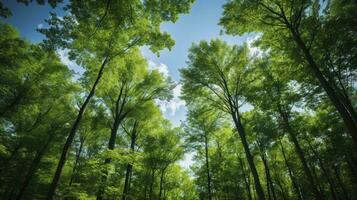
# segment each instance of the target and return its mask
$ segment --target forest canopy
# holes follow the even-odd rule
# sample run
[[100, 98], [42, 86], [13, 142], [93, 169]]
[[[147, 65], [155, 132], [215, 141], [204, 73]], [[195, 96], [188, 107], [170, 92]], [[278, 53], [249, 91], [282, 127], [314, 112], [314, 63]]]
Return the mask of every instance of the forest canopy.
[[[7, 20], [19, 14], [0, 1], [0, 199], [34, 199], [161, 200], [211, 200], [256, 199], [263, 200], [314, 199], [321, 200], [357, 199], [357, 2], [350, 0], [249, 0], [228, 0], [224, 2], [219, 22], [221, 34], [239, 38], [248, 35], [255, 39], [236, 44], [217, 38], [194, 42], [187, 51], [186, 64], [179, 69], [179, 80], [175, 81], [169, 74], [152, 67], [149, 59], [142, 54], [144, 48], [158, 56], [163, 52], [170, 54], [175, 45], [175, 39], [162, 27], [166, 23], [176, 26], [176, 22], [193, 11], [194, 0], [132, 0], [118, 1], [108, 0], [92, 1], [70, 0], [17, 0], [16, 4], [23, 4], [27, 7], [49, 5], [52, 9], [64, 11], [64, 16], [51, 12], [37, 31], [44, 38], [39, 43], [23, 38], [17, 27]], [[176, 98], [184, 102], [185, 118], [177, 125], [168, 119], [161, 105]], [[61, 55], [64, 51], [68, 53], [68, 59], [84, 72], [79, 74], [63, 60]], [[188, 168], [183, 165], [189, 155], [193, 161]], [[177, 97], [177, 87], [181, 91]]]

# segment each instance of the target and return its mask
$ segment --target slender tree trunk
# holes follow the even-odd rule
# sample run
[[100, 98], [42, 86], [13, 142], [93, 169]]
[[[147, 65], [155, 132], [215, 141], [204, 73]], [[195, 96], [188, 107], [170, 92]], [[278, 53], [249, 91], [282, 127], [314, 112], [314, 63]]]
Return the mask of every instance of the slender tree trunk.
[[155, 176], [155, 169], [152, 169], [151, 178], [150, 186], [149, 191], [149, 199], [152, 200], [153, 186], [154, 186], [155, 178], [154, 180]]
[[287, 192], [285, 191], [283, 186], [282, 185], [280, 181], [277, 181], [277, 183], [281, 191], [283, 199], [285, 200], [289, 199], [286, 197]]
[[348, 157], [347, 155], [343, 156], [345, 157], [345, 160], [350, 170], [351, 175], [355, 178], [353, 179], [357, 179], [357, 171], [355, 169], [354, 164], [351, 160], [351, 157]]
[[7, 166], [12, 160], [16, 155], [20, 149], [21, 149], [23, 145], [22, 143], [18, 143], [12, 151], [10, 156], [9, 157], [4, 159], [4, 161], [2, 161], [0, 168], [0, 174], [3, 174], [3, 169], [4, 171], [7, 167]]
[[257, 194], [259, 198], [259, 200], [265, 200], [264, 192], [261, 185], [256, 167], [254, 163], [253, 157], [251, 154], [249, 147], [249, 145], [246, 138], [246, 134], [243, 126], [240, 120], [239, 112], [232, 109], [231, 113], [232, 115], [233, 120], [242, 142], [246, 156], [249, 166], [253, 176], [255, 188], [256, 188]]
[[296, 152], [297, 153], [304, 170], [305, 174], [307, 177], [316, 199], [320, 200], [324, 199], [323, 196], [319, 190], [316, 183], [315, 182], [312, 174], [309, 168], [308, 164], [306, 160], [305, 155], [298, 141], [295, 133], [292, 128], [290, 124], [288, 115], [283, 110], [279, 104], [278, 105], [278, 109], [281, 116], [283, 120], [284, 126], [287, 132], [289, 133], [290, 139], [294, 145]]
[[324, 165], [321, 158], [318, 154], [318, 153], [313, 147], [311, 143], [307, 138], [306, 140], [307, 142], [310, 148], [310, 149], [313, 153], [315, 157], [316, 157], [320, 167], [324, 175], [328, 182], [330, 189], [332, 197], [335, 200], [337, 200], [337, 198], [333, 183], [333, 180], [332, 180], [330, 175]]
[[21, 101], [22, 101], [23, 95], [21, 95], [21, 91], [19, 96], [18, 94], [9, 105], [5, 106], [1, 112], [0, 113], [0, 118], [4, 117], [7, 112], [16, 110], [16, 108]]
[[339, 184], [342, 190], [342, 191], [344, 198], [344, 199], [348, 200], [349, 198], [348, 193], [340, 176], [340, 173], [338, 167], [335, 165], [333, 165], [333, 169], [334, 169], [338, 184]]
[[161, 200], [162, 198], [162, 193], [164, 178], [164, 171], [162, 171], [160, 177], [159, 192], [159, 199]]
[[49, 133], [48, 139], [47, 140], [41, 149], [37, 152], [35, 157], [31, 164], [27, 173], [23, 181], [19, 191], [16, 196], [16, 200], [20, 200], [23, 199], [25, 192], [33, 176], [36, 172], [41, 161], [48, 147], [52, 140], [54, 135], [53, 133]]
[[[118, 95], [117, 99], [115, 103], [115, 109], [113, 126], [111, 128], [111, 133], [108, 144], [108, 150], [114, 150], [116, 141], [117, 133], [120, 125], [124, 119], [127, 113], [123, 113], [124, 108], [126, 101], [126, 94], [124, 94], [124, 90], [125, 84], [123, 84]], [[98, 200], [102, 200], [106, 185], [106, 182], [108, 173], [107, 169], [104, 168], [103, 172], [101, 173], [103, 174], [102, 179], [102, 183], [97, 193], [97, 195], [96, 199]], [[104, 163], [105, 165], [106, 166], [111, 163], [112, 157], [107, 157], [109, 158], [106, 158]], [[121, 105], [120, 101], [122, 101]]]
[[147, 199], [147, 192], [148, 184], [146, 183], [144, 187], [144, 197], [143, 195], [144, 198], [142, 199]]
[[163, 199], [162, 198], [162, 193], [164, 181], [164, 175], [166, 170], [168, 166], [169, 165], [165, 166], [165, 168], [161, 170], [160, 180], [159, 191], [159, 200]]
[[[269, 165], [266, 157], [264, 154], [264, 152], [261, 148], [261, 157], [264, 165], [266, 176], [267, 184], [266, 182], [267, 186], [268, 195], [269, 199], [273, 198], [271, 196], [272, 193], [272, 195], [274, 200], [278, 199], [276, 197], [275, 191], [272, 180], [271, 176], [270, 171]], [[271, 192], [271, 194], [269, 193]]]
[[167, 199], [167, 190], [168, 189], [164, 188], [164, 199]]
[[[0, 174], [2, 174], [2, 170], [5, 169], [6, 169], [7, 165], [15, 156], [22, 147], [24, 145], [20, 142], [21, 143], [16, 144], [13, 151], [12, 151], [10, 156], [7, 158], [1, 160], [4, 160], [0, 162], [1, 164], [0, 170]], [[42, 118], [48, 114], [52, 108], [52, 106], [43, 113], [39, 112], [38, 117], [37, 115], [36, 119], [29, 129], [23, 130], [27, 133], [29, 133], [39, 126], [41, 121], [42, 121]]]
[[126, 171], [125, 180], [124, 184], [123, 195], [122, 200], [126, 200], [129, 193], [130, 187], [130, 182], [132, 171], [132, 166], [131, 164], [127, 164]]
[[[113, 127], [112, 126], [110, 138], [108, 144], [108, 150], [114, 150], [116, 141], [117, 133], [118, 129], [120, 124], [124, 118], [118, 115], [115, 120]], [[106, 185], [107, 175], [108, 177], [108, 172], [106, 168], [105, 167], [102, 173], [103, 174], [102, 179], [102, 183], [97, 193], [97, 195], [96, 199], [98, 200], [102, 200]], [[111, 163], [112, 158], [110, 157], [109, 157], [105, 159], [104, 166], [106, 166]]]
[[208, 140], [206, 132], [204, 135], [205, 151], [206, 170], [207, 178], [208, 195], [208, 200], [212, 200], [211, 185], [211, 179], [209, 163], [209, 159], [208, 144]]
[[313, 176], [316, 181], [316, 187], [317, 187], [319, 191], [323, 192], [323, 188], [322, 188], [320, 183], [319, 182], [320, 179], [316, 170], [316, 169], [315, 165], [309, 164], [311, 165], [311, 169], [312, 173]]
[[84, 115], [86, 109], [92, 97], [94, 96], [96, 88], [104, 72], [105, 67], [110, 57], [106, 56], [100, 68], [96, 79], [92, 87], [90, 92], [86, 98], [79, 111], [76, 119], [72, 127], [68, 137], [63, 148], [57, 168], [51, 184], [47, 195], [47, 200], [52, 200], [56, 190], [61, 174], [67, 158], [68, 151], [74, 139], [76, 133], [79, 127], [81, 121]]
[[80, 142], [80, 146], [78, 152], [77, 151], [75, 162], [73, 167], [71, 176], [69, 184], [69, 186], [71, 186], [73, 182], [77, 172], [77, 168], [79, 165], [79, 163], [83, 147], [84, 143], [84, 140], [81, 140]]
[[[124, 185], [123, 194], [122, 200], [126, 200], [130, 189], [130, 181], [132, 172], [132, 168], [133, 168], [132, 164], [128, 163], [126, 168], [126, 172]], [[134, 151], [136, 139], [136, 134], [134, 131], [131, 136], [131, 141], [130, 148], [133, 153]]]
[[246, 175], [245, 170], [244, 164], [242, 159], [240, 157], [239, 160], [241, 168], [243, 174], [246, 187], [248, 194], [248, 199], [251, 200], [252, 200], [252, 196], [250, 187], [250, 183], [248, 182], [251, 182], [247, 180], [250, 178]]
[[299, 200], [302, 200], [303, 198], [302, 193], [300, 189], [299, 185], [296, 180], [293, 174], [292, 170], [288, 161], [286, 157], [285, 151], [281, 141], [279, 141], [281, 148], [282, 156], [283, 154], [284, 161], [289, 173], [289, 177], [290, 177], [292, 183], [297, 195]]
[[290, 30], [295, 41], [298, 47], [300, 48], [304, 55], [308, 63], [311, 70], [322, 86], [335, 107], [340, 114], [347, 128], [355, 143], [357, 144], [357, 123], [353, 118], [353, 116], [356, 116], [356, 113], [353, 108], [352, 108], [345, 104], [346, 100], [344, 100], [338, 95], [330, 84], [326, 79], [313, 58], [310, 51], [306, 46], [304, 42], [301, 38], [299, 32], [292, 28], [290, 28]]
[[267, 167], [266, 164], [267, 164], [264, 156], [260, 148], [260, 156], [263, 162], [265, 174], [266, 176], [265, 175], [266, 181], [266, 185], [267, 189], [268, 199], [270, 200], [272, 199], [270, 189], [270, 185], [269, 180], [270, 178], [267, 171]]

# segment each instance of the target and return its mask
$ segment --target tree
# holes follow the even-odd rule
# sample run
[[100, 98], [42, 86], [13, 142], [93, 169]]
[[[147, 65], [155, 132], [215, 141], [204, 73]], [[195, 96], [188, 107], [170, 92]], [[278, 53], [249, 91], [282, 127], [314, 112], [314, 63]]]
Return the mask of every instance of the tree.
[[[146, 188], [144, 192], [144, 198], [155, 199], [163, 199], [163, 194], [165, 173], [166, 173], [170, 165], [181, 158], [183, 154], [182, 144], [181, 144], [179, 135], [181, 134], [180, 128], [170, 128], [171, 125], [168, 121], [164, 120], [156, 126], [156, 131], [146, 136], [143, 145], [143, 149], [145, 153], [143, 162], [144, 162], [150, 175], [148, 184], [145, 186]], [[154, 193], [154, 188], [156, 176], [158, 172], [160, 176], [159, 181], [159, 190], [157, 194]]]
[[[122, 2], [113, 2], [109, 0], [105, 2], [93, 2], [71, 1], [66, 9], [72, 14], [61, 19], [54, 14], [47, 21], [50, 28], [39, 30], [47, 36], [45, 46], [49, 48], [55, 48], [59, 47], [68, 49], [72, 59], [86, 68], [90, 74], [96, 71], [96, 66], [100, 66], [94, 82], [79, 111], [62, 151], [60, 158], [47, 199], [52, 199], [58, 184], [62, 171], [64, 165], [66, 161], [67, 153], [72, 143], [88, 104], [94, 95], [98, 84], [102, 77], [106, 66], [109, 62], [119, 56], [121, 56], [134, 46], [149, 45], [152, 50], [156, 52], [166, 47], [170, 48], [173, 44], [173, 42], [167, 33], [160, 33], [160, 23], [164, 21], [176, 21], [178, 14], [189, 10], [192, 0], [185, 1], [175, 4], [168, 1], [130, 1], [130, 3]], [[157, 5], [161, 8], [157, 10]]]
[[[79, 87], [72, 81], [72, 73], [67, 67], [60, 63], [60, 59], [55, 52], [46, 50], [39, 45], [31, 44], [19, 38], [18, 34], [13, 28], [2, 23], [0, 25], [3, 33], [1, 39], [1, 48], [5, 48], [1, 52], [1, 82], [0, 86], [1, 90], [1, 138], [7, 155], [0, 157], [3, 162], [1, 169], [7, 171], [1, 178], [4, 182], [18, 184], [20, 187], [13, 187], [10, 183], [8, 188], [4, 185], [1, 190], [6, 189], [2, 192], [2, 196], [7, 196], [10, 198], [22, 199], [26, 195], [26, 191], [41, 166], [42, 160], [46, 155], [50, 146], [63, 141], [60, 132], [67, 130], [68, 118], [73, 117], [73, 108], [74, 94], [79, 91]], [[17, 170], [23, 168], [22, 172], [7, 170], [12, 167]], [[13, 173], [13, 178], [6, 177]]]
[[203, 41], [198, 45], [191, 47], [189, 57], [188, 67], [181, 70], [181, 72], [183, 79], [183, 86], [184, 98], [188, 103], [195, 100], [200, 102], [209, 101], [211, 106], [224, 112], [230, 115], [239, 134], [251, 172], [252, 172], [257, 193], [260, 199], [265, 199], [263, 190], [260, 183], [259, 176], [250, 151], [246, 133], [239, 109], [243, 105], [244, 99], [242, 93], [249, 82], [245, 77], [246, 74], [249, 69], [250, 61], [247, 54], [248, 52], [246, 47], [230, 46], [223, 42], [218, 40], [214, 40], [209, 43]]
[[[310, 70], [301, 69], [305, 75], [311, 72], [320, 85], [325, 91], [332, 103], [340, 114], [353, 139], [357, 144], [357, 117], [356, 112], [345, 89], [354, 87], [344, 85], [343, 76], [354, 76], [353, 72], [349, 71], [349, 66], [344, 66], [338, 60], [344, 60], [344, 55], [328, 51], [340, 41], [333, 38], [334, 44], [320, 42], [320, 38], [325, 41], [326, 36], [320, 36], [324, 33], [334, 31], [336, 27], [329, 26], [338, 18], [336, 14], [345, 8], [336, 1], [332, 1], [324, 8], [320, 1], [308, 1], [304, 0], [287, 2], [283, 1], [247, 1], [235, 0], [226, 4], [224, 14], [220, 22], [228, 33], [233, 34], [242, 34], [248, 32], [256, 32], [263, 33], [262, 39], [265, 47], [275, 49], [275, 52], [279, 52], [279, 50], [292, 57], [300, 64], [302, 64]], [[341, 15], [343, 23], [348, 23], [350, 17], [356, 14], [347, 8], [345, 15]], [[353, 49], [348, 49], [347, 53], [353, 60]], [[355, 6], [351, 1], [345, 2], [350, 6]], [[336, 73], [336, 68], [340, 70], [339, 75], [331, 75]], [[351, 36], [346, 37], [355, 41], [355, 37]], [[323, 57], [325, 61], [321, 61], [319, 57]], [[336, 60], [331, 55], [337, 55]], [[353, 29], [343, 26], [350, 31]], [[336, 82], [335, 76], [340, 81]], [[303, 60], [299, 59], [301, 54]], [[327, 49], [321, 52], [320, 49]], [[291, 46], [286, 44], [292, 44], [293, 48]]]
[[[154, 103], [149, 103], [145, 107], [141, 107], [124, 122], [122, 126], [124, 130], [127, 135], [129, 144], [129, 150], [131, 154], [135, 154], [139, 145], [141, 144], [142, 140], [141, 138], [144, 137], [145, 139], [145, 134], [150, 134], [151, 130], [156, 127], [154, 125], [158, 120], [162, 120], [160, 111]], [[133, 171], [134, 161], [127, 163], [125, 175], [124, 185], [122, 198], [123, 200], [128, 199], [130, 192], [130, 188]]]
[[187, 145], [192, 146], [194, 148], [199, 150], [203, 146], [205, 154], [205, 162], [207, 178], [207, 195], [209, 200], [213, 199], [212, 198], [212, 186], [211, 173], [209, 161], [209, 145], [211, 134], [218, 128], [219, 124], [218, 120], [218, 116], [207, 108], [203, 107], [198, 107], [198, 105], [190, 106], [189, 110], [188, 119], [186, 126], [186, 130], [187, 136], [186, 140]]
[[287, 70], [282, 70], [277, 66], [286, 65], [289, 63], [285, 63], [278, 58], [272, 58], [271, 61], [266, 58], [261, 63], [256, 65], [257, 66], [256, 71], [251, 75], [255, 76], [255, 80], [261, 80], [255, 82], [255, 85], [252, 84], [253, 91], [251, 91], [252, 96], [248, 97], [251, 100], [252, 104], [273, 113], [279, 121], [280, 125], [289, 135], [290, 140], [294, 145], [296, 152], [298, 155], [305, 173], [309, 181], [314, 194], [317, 199], [323, 198], [321, 192], [317, 187], [303, 150], [297, 138], [298, 133], [291, 124], [292, 119], [291, 119], [294, 114], [293, 109], [299, 100], [299, 95], [295, 93], [289, 78], [291, 71]]
[[[149, 72], [147, 69], [145, 61], [137, 51], [133, 53], [128, 53], [123, 62], [114, 62], [114, 59], [107, 70], [112, 72], [103, 77], [108, 81], [99, 88], [98, 96], [103, 98], [105, 104], [110, 112], [110, 118], [109, 122], [111, 131], [110, 137], [108, 143], [108, 150], [114, 150], [115, 146], [118, 129], [125, 118], [135, 110], [140, 110], [145, 107], [147, 103], [156, 99], [164, 100], [170, 97], [170, 90], [171, 86], [169, 80], [164, 77], [156, 70]], [[103, 191], [104, 187], [98, 191], [98, 199], [102, 198]], [[111, 157], [105, 159], [105, 164], [109, 164], [111, 161]], [[105, 182], [107, 172], [103, 171], [103, 181]]]

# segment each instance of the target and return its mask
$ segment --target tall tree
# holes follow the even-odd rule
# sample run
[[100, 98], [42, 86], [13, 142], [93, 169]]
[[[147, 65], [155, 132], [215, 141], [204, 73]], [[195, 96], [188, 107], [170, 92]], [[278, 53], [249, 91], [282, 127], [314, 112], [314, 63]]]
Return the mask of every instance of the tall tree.
[[[77, 63], [85, 67], [90, 74], [98, 70], [97, 75], [93, 77], [94, 82], [79, 111], [62, 151], [56, 172], [53, 179], [51, 188], [49, 190], [47, 199], [52, 199], [54, 195], [64, 166], [67, 158], [67, 153], [72, 143], [88, 104], [94, 95], [97, 87], [103, 75], [105, 68], [110, 61], [124, 54], [131, 48], [135, 46], [148, 45], [152, 50], [156, 52], [166, 47], [170, 48], [174, 44], [168, 33], [160, 33], [160, 24], [164, 21], [176, 21], [179, 13], [187, 12], [191, 6], [192, 0], [183, 1], [179, 3], [168, 1], [144, 1], [114, 2], [109, 0], [96, 2], [92, 1], [80, 1], [74, 0], [65, 8], [72, 14], [59, 19], [56, 15], [52, 14], [50, 19], [48, 20], [49, 28], [40, 30], [48, 37], [45, 43], [47, 47], [52, 48], [60, 47], [69, 49], [71, 58], [76, 60]], [[99, 65], [99, 70], [95, 67]]]
[[245, 76], [249, 68], [250, 61], [248, 58], [248, 51], [246, 47], [230, 46], [223, 42], [218, 40], [213, 40], [210, 43], [203, 41], [198, 45], [191, 46], [189, 57], [188, 67], [181, 70], [184, 86], [183, 84], [184, 99], [188, 102], [197, 101], [201, 103], [208, 101], [211, 106], [224, 112], [230, 115], [241, 139], [249, 166], [253, 176], [256, 189], [259, 199], [265, 199], [264, 193], [260, 182], [258, 173], [252, 155], [250, 151], [246, 133], [239, 108], [244, 104], [244, 97], [242, 93], [249, 82]]
[[279, 122], [283, 128], [289, 135], [290, 140], [293, 144], [301, 162], [304, 171], [309, 181], [315, 197], [319, 199], [323, 198], [321, 192], [317, 187], [303, 149], [297, 137], [298, 133], [296, 129], [293, 128], [292, 123], [292, 117], [294, 114], [293, 109], [299, 100], [299, 95], [295, 93], [290, 78], [291, 74], [291, 70], [284, 70], [278, 67], [284, 65], [289, 65], [289, 63], [282, 61], [278, 58], [271, 58], [271, 60], [264, 57], [261, 63], [256, 63], [256, 67], [252, 76], [255, 76], [255, 84], [251, 85], [252, 90], [251, 95], [247, 95], [249, 100], [251, 100], [252, 104], [263, 109], [273, 113], [279, 120]]
[[187, 135], [186, 142], [191, 148], [199, 149], [204, 148], [206, 172], [207, 176], [207, 199], [212, 200], [212, 173], [210, 168], [209, 153], [209, 145], [211, 136], [213, 132], [217, 130], [219, 123], [217, 114], [214, 113], [208, 108], [196, 106], [189, 106], [189, 112], [185, 131], [186, 131]]
[[[344, 60], [350, 63], [350, 60], [355, 58], [354, 50], [349, 47], [346, 53], [349, 57], [345, 59], [345, 55], [329, 51], [340, 42], [344, 43], [345, 39], [356, 41], [355, 37], [345, 35], [344, 32], [353, 31], [353, 26], [344, 26], [345, 31], [341, 31], [344, 38], [337, 37], [337, 41], [335, 36], [321, 36], [325, 33], [336, 30], [330, 25], [336, 22], [337, 18], [340, 18], [344, 25], [351, 23], [350, 19], [357, 14], [348, 8], [348, 6], [354, 7], [357, 6], [351, 1], [346, 1], [346, 8], [336, 1], [331, 1], [325, 5], [320, 1], [307, 0], [291, 1], [265, 1], [260, 0], [248, 1], [234, 0], [229, 2], [225, 5], [223, 17], [220, 22], [228, 33], [233, 34], [242, 34], [248, 32], [254, 32], [263, 33], [262, 39], [265, 47], [273, 49], [274, 53], [282, 52], [294, 58], [298, 64], [303, 63], [313, 75], [325, 91], [332, 103], [340, 114], [353, 140], [357, 143], [357, 116], [350, 97], [346, 91], [346, 88], [354, 88], [348, 85], [349, 80], [342, 81], [343, 77], [350, 76], [354, 77], [355, 75], [350, 65], [344, 66], [340, 61]], [[334, 44], [321, 42], [320, 39], [326, 41], [327, 37], [332, 40]], [[343, 9], [347, 14], [337, 16]], [[310, 73], [304, 69], [300, 69], [305, 75]], [[331, 74], [337, 74], [335, 69], [339, 69], [340, 73], [334, 76]], [[330, 61], [322, 61], [320, 57]], [[339, 82], [333, 77], [340, 78]], [[336, 54], [336, 58], [331, 57]], [[302, 78], [306, 80], [306, 75]]]
[[[111, 73], [107, 73], [104, 77], [108, 82], [102, 84], [99, 88], [98, 96], [103, 98], [106, 105], [110, 111], [110, 121], [109, 121], [111, 132], [108, 143], [108, 150], [114, 150], [118, 131], [121, 124], [125, 118], [135, 110], [139, 110], [155, 99], [159, 100], [164, 100], [170, 97], [170, 92], [171, 86], [169, 80], [161, 75], [157, 70], [148, 71], [145, 61], [137, 51], [128, 54], [122, 62], [115, 62], [113, 59], [108, 69]], [[98, 191], [97, 199], [102, 199], [103, 191], [104, 187]], [[109, 157], [105, 159], [105, 164], [109, 164], [111, 162], [111, 158]], [[103, 180], [104, 182], [106, 179], [106, 172], [104, 169]]]

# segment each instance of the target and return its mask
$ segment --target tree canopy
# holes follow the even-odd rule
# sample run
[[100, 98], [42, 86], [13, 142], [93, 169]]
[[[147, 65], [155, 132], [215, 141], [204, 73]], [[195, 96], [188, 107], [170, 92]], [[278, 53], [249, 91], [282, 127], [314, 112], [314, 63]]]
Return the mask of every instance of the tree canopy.
[[[181, 15], [190, 11], [194, 0], [138, 0], [122, 1], [104, 0], [100, 1], [18, 0], [18, 3], [43, 5], [48, 3], [51, 7], [65, 10], [65, 17], [51, 12], [45, 25], [37, 30], [44, 35], [44, 41], [33, 43], [21, 37], [18, 31], [4, 20], [0, 21], [0, 196], [4, 199], [93, 199], [205, 200], [256, 199], [262, 200], [313, 199], [356, 199], [357, 171], [357, 107], [356, 72], [357, 54], [356, 15], [357, 3], [350, 0], [293, 0], [289, 1], [241, 0], [230, 0], [225, 3], [219, 23], [224, 33], [235, 36], [247, 35], [255, 40], [233, 45], [220, 39], [203, 40], [192, 44], [188, 51], [187, 64], [180, 69], [180, 81], [176, 82], [168, 75], [150, 67], [150, 61], [141, 54], [144, 47], [159, 55], [164, 48], [170, 50], [176, 44], [169, 33], [160, 30], [164, 22], [175, 23]], [[177, 97], [185, 101], [186, 118], [178, 125], [172, 123], [163, 111], [162, 102], [167, 102]], [[75, 73], [73, 68], [60, 60], [62, 51], [68, 52], [69, 58], [83, 73]], [[0, 2], [0, 17], [7, 18], [14, 14]], [[184, 168], [188, 155], [192, 157], [190, 166]], [[176, 97], [175, 89], [182, 86], [181, 96]]]

